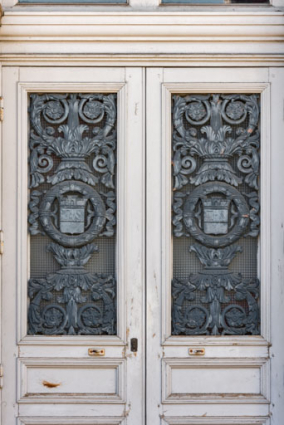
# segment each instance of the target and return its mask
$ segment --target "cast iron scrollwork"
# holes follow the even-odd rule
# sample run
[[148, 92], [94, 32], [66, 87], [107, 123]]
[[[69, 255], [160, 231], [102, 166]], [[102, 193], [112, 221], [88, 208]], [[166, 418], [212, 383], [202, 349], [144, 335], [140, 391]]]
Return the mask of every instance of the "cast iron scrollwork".
[[[43, 95], [31, 95], [30, 120], [32, 129], [30, 136], [30, 171], [31, 179], [29, 187], [33, 188], [46, 181], [53, 185], [63, 181], [72, 179], [79, 180], [94, 186], [98, 183], [98, 179], [85, 161], [91, 154], [95, 154], [93, 161], [93, 166], [96, 171], [102, 174], [102, 182], [106, 187], [114, 188], [113, 180], [115, 163], [116, 133], [115, 129], [116, 113], [115, 95], [105, 95], [96, 94], [88, 95], [82, 94], [77, 95], [73, 94], [69, 95], [47, 94]], [[45, 179], [44, 175], [53, 168], [53, 156], [62, 159], [54, 174], [50, 175]], [[46, 126], [42, 125], [43, 118], [50, 125]], [[94, 126], [105, 121], [104, 126]]]
[[196, 242], [190, 245], [190, 252], [194, 252], [203, 267], [198, 273], [192, 273], [186, 278], [174, 277], [172, 284], [172, 331], [174, 335], [220, 335], [228, 335], [259, 334], [259, 282], [257, 278], [246, 277], [241, 273], [232, 272], [230, 265], [236, 255], [242, 253], [241, 238], [254, 238], [258, 236], [260, 221], [259, 213], [260, 209], [258, 189], [260, 162], [259, 154], [260, 136], [258, 128], [259, 118], [259, 99], [257, 95], [234, 94], [230, 95], [215, 94], [201, 95], [173, 96], [173, 233], [176, 238], [187, 237]]
[[[257, 181], [259, 173], [259, 132], [257, 128], [259, 117], [259, 109], [257, 96], [233, 95], [217, 95], [203, 96], [191, 95], [183, 97], [174, 95], [173, 120], [174, 127], [173, 138], [173, 149], [174, 153], [173, 162], [174, 175], [175, 179], [174, 188], [180, 189], [189, 182], [187, 175], [192, 174], [196, 169], [196, 157], [200, 157], [203, 161], [201, 166], [194, 176], [190, 177], [190, 183], [197, 185], [210, 181], [219, 180], [237, 187], [244, 179], [238, 176], [236, 171], [230, 163], [229, 159], [238, 155], [239, 159], [237, 166], [242, 173], [246, 174], [245, 181], [250, 187], [258, 189]], [[242, 127], [238, 128], [234, 137], [232, 135], [233, 128], [229, 125], [223, 124], [223, 120], [232, 125], [238, 125], [246, 119], [248, 114], [248, 123], [246, 128]], [[190, 125], [201, 126], [200, 137], [195, 127], [186, 128], [184, 124], [185, 119]], [[207, 121], [209, 125], [203, 126]]]
[[101, 237], [113, 237], [115, 233], [116, 217], [115, 171], [116, 159], [116, 94], [32, 94], [30, 108], [30, 173], [29, 230], [32, 238], [38, 235], [48, 236], [53, 241], [46, 248], [60, 266], [59, 270], [41, 278], [31, 278], [28, 287], [30, 301], [28, 318], [30, 335], [38, 334], [53, 335], [66, 334], [70, 335], [91, 334], [116, 334], [116, 278], [110, 273], [92, 273], [84, 267], [93, 255], [98, 252], [98, 247], [94, 240]]
[[[81, 248], [67, 249], [54, 243], [48, 244], [48, 250], [53, 253], [55, 259], [61, 266], [59, 271], [49, 275], [43, 279], [31, 279], [29, 283], [29, 296], [31, 301], [29, 311], [29, 334], [36, 334], [41, 333], [49, 335], [67, 334], [71, 335], [78, 334], [115, 334], [116, 324], [115, 306], [116, 284], [112, 275], [89, 273], [83, 266], [88, 262], [94, 252], [98, 252], [98, 247], [92, 243]], [[49, 301], [54, 300], [42, 310], [41, 305], [42, 301]], [[62, 292], [56, 296], [54, 292]], [[87, 303], [89, 297], [93, 301]]]

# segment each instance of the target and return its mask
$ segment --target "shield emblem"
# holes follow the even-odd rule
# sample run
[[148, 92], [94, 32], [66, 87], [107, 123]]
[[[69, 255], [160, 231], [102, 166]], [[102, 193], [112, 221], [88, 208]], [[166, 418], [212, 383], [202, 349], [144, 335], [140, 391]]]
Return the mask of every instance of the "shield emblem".
[[60, 230], [62, 233], [73, 234], [79, 234], [84, 233], [85, 229], [85, 207], [87, 199], [80, 198], [76, 195], [68, 195], [64, 197], [60, 197], [59, 201], [60, 205]]
[[214, 235], [227, 234], [229, 229], [228, 225], [229, 215], [229, 210], [230, 200], [219, 197], [213, 197], [202, 200], [203, 206], [204, 230], [204, 234], [212, 234]]

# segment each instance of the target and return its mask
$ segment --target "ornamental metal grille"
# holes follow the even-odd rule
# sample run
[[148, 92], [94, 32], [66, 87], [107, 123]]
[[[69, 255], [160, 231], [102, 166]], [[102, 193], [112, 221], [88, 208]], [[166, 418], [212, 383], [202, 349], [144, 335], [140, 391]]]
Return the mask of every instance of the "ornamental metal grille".
[[31, 94], [29, 113], [30, 118], [29, 163], [30, 187], [29, 214], [30, 250], [30, 279], [28, 285], [29, 306], [28, 315], [28, 334], [33, 335], [85, 335], [116, 334], [116, 283], [115, 256], [116, 238], [115, 234], [116, 216], [116, 94], [51, 94]]
[[260, 220], [259, 187], [260, 155], [260, 139], [259, 126], [260, 112], [258, 95], [234, 94], [219, 94], [195, 95], [174, 95], [172, 99], [172, 144], [173, 224], [173, 269], [172, 292], [172, 335], [256, 335], [260, 333], [259, 292], [257, 253]]

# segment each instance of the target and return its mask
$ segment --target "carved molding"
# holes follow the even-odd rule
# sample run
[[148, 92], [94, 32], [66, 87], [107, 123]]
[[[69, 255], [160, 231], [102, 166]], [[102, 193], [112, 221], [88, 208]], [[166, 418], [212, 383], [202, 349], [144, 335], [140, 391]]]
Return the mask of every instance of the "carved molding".
[[[229, 405], [236, 404], [270, 404], [270, 364], [267, 358], [260, 357], [248, 358], [236, 358], [222, 357], [222, 359], [205, 357], [201, 358], [181, 358], [169, 357], [162, 360], [162, 399], [165, 404], [217, 404]], [[188, 372], [198, 369], [206, 370], [205, 374], [205, 383], [207, 377], [210, 376], [210, 370], [227, 370], [232, 368], [239, 369], [240, 374], [244, 373], [244, 380], [246, 379], [245, 374], [246, 369], [255, 369], [258, 374], [258, 379], [259, 389], [254, 392], [246, 394], [233, 390], [231, 394], [218, 393], [218, 387], [216, 393], [198, 392], [196, 393], [194, 388], [190, 383], [190, 377]], [[172, 373], [176, 370], [183, 370], [186, 377], [186, 382], [188, 382], [188, 391], [180, 392], [177, 389], [177, 384], [175, 381], [175, 388], [173, 392], [173, 384]], [[229, 425], [231, 420], [226, 421], [224, 416], [224, 421], [216, 420], [216, 425], [222, 424]], [[196, 422], [192, 421], [194, 425], [199, 424], [198, 417], [195, 416]], [[232, 380], [229, 385], [234, 387], [236, 381]], [[182, 417], [179, 417], [181, 425], [186, 425], [182, 421]], [[247, 424], [252, 425], [248, 418], [247, 416]], [[233, 420], [237, 421], [235, 415]], [[203, 388], [207, 388], [205, 384]]]
[[[162, 424], [173, 425], [232, 425], [236, 425], [236, 417], [217, 417], [215, 416], [211, 417], [206, 415], [206, 418], [202, 417], [185, 417], [187, 416], [179, 417], [164, 417]], [[238, 419], [238, 425], [270, 425], [270, 417], [258, 417], [238, 416], [237, 421]]]
[[154, 55], [148, 53], [132, 54], [115, 54], [87, 53], [83, 55], [79, 54], [67, 54], [63, 53], [59, 55], [49, 52], [44, 55], [40, 53], [35, 54], [31, 53], [22, 54], [13, 52], [9, 54], [1, 54], [1, 60], [2, 64], [8, 64], [11, 66], [29, 65], [48, 66], [75, 66], [79, 64], [87, 66], [129, 66], [133, 65], [138, 66], [151, 66], [154, 64], [161, 66], [169, 66], [182, 67], [186, 66], [197, 67], [220, 67], [221, 64], [224, 67], [241, 66], [259, 67], [272, 66], [279, 67], [283, 66], [284, 60], [284, 56], [278, 53], [272, 54], [245, 54], [247, 53], [239, 54], [219, 54], [215, 55], [209, 54], [200, 54], [184, 53], [182, 54], [170, 53], [166, 55], [162, 53]]
[[[107, 416], [99, 417], [100, 416], [90, 418], [86, 417], [73, 418], [51, 417], [30, 417], [24, 416], [26, 417], [19, 417], [18, 420], [17, 425], [116, 425], [121, 425], [125, 424], [125, 417], [105, 417]], [[73, 422], [77, 420], [77, 424]]]
[[[31, 35], [35, 40], [44, 36], [62, 41], [63, 36], [70, 36], [69, 42], [73, 42], [75, 38], [83, 41], [87, 37], [94, 40], [109, 41], [117, 41], [123, 38], [127, 41], [134, 37], [141, 40], [148, 38], [148, 43], [154, 40], [159, 41], [187, 41], [208, 40], [212, 43], [232, 39], [245, 43], [251, 40], [255, 42], [262, 41], [266, 38], [269, 43], [283, 40], [284, 35], [283, 26], [283, 10], [274, 8], [252, 8], [238, 12], [235, 7], [233, 11], [224, 10], [212, 11], [212, 6], [206, 11], [205, 9], [196, 11], [190, 5], [190, 11], [155, 11], [147, 10], [141, 11], [130, 10], [126, 13], [120, 9], [119, 13], [95, 10], [84, 11], [52, 13], [45, 11], [29, 11], [28, 16], [24, 10], [26, 6], [15, 9], [6, 10], [2, 22], [2, 36], [4, 42], [8, 36], [14, 40], [24, 39]], [[264, 27], [260, 35], [258, 28], [261, 23]], [[41, 34], [37, 33], [38, 25], [42, 28]], [[70, 35], [70, 25], [74, 29]], [[242, 25], [237, 33], [236, 28]], [[104, 32], [101, 28], [105, 25]], [[219, 29], [222, 24], [222, 31]], [[13, 28], [17, 24], [17, 29]], [[172, 24], [175, 19], [175, 25]]]
[[[84, 403], [85, 407], [89, 404], [120, 404], [125, 402], [125, 395], [126, 383], [125, 381], [126, 363], [125, 359], [109, 358], [86, 358], [82, 359], [73, 357], [73, 358], [28, 358], [20, 357], [18, 361], [18, 403], [22, 405], [27, 404], [39, 405], [42, 404], [79, 404]], [[66, 369], [72, 371], [78, 371], [89, 368], [90, 373], [102, 370], [111, 370], [115, 372], [115, 380], [114, 387], [116, 387], [113, 393], [96, 391], [86, 392], [69, 392], [63, 393], [59, 391], [48, 392], [44, 394], [40, 392], [29, 393], [29, 371], [36, 369], [40, 371], [48, 373], [50, 368], [52, 370], [57, 369], [60, 377], [60, 371]], [[41, 416], [42, 420], [38, 422], [32, 420], [35, 418], [29, 418], [27, 425], [35, 424], [52, 425], [59, 425], [57, 421], [51, 422], [50, 417]], [[71, 419], [65, 416], [58, 422], [67, 425]], [[75, 422], [76, 425], [80, 425], [88, 422], [87, 417], [83, 417], [82, 421]], [[108, 425], [119, 423], [118, 419], [108, 422], [103, 420], [102, 424], [106, 423]], [[93, 424], [97, 423], [93, 416]], [[97, 378], [93, 375], [89, 379]], [[98, 425], [102, 423], [98, 422]]]

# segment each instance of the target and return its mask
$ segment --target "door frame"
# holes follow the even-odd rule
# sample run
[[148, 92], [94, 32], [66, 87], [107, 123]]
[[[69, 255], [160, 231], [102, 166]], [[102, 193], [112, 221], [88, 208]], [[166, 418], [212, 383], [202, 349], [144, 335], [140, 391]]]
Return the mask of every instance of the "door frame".
[[[283, 304], [282, 285], [282, 269], [283, 223], [284, 200], [277, 191], [277, 184], [284, 179], [283, 161], [284, 153], [282, 138], [284, 131], [284, 124], [282, 118], [283, 91], [278, 88], [283, 88], [284, 72], [282, 68], [267, 68], [268, 83], [271, 88], [271, 97], [269, 109], [261, 112], [269, 114], [271, 106], [271, 124], [268, 132], [271, 136], [271, 162], [276, 166], [271, 168], [271, 206], [267, 212], [271, 212], [271, 238], [273, 242], [271, 246], [271, 267], [269, 267], [272, 286], [271, 291], [273, 303], [271, 314], [267, 314], [267, 320], [271, 319], [271, 345], [267, 354], [271, 359], [271, 378], [275, 384], [271, 389], [271, 425], [278, 425], [283, 417], [283, 407], [277, 402], [279, 393], [283, 395], [282, 380], [278, 372], [283, 366], [281, 357], [283, 353], [284, 338], [279, 331], [278, 323], [283, 321], [284, 317], [281, 309]], [[161, 339], [152, 333], [154, 324], [161, 326], [161, 316], [156, 305], [148, 306], [147, 316], [150, 326], [148, 334], [147, 351], [151, 356], [163, 356], [163, 350], [160, 345]], [[155, 302], [159, 299], [162, 284], [161, 275], [161, 262], [155, 263], [155, 259], [147, 253], [147, 277], [149, 281], [147, 292]], [[148, 130], [147, 139], [148, 146], [147, 155], [147, 161], [150, 154], [150, 146], [152, 154], [157, 155], [161, 147], [161, 132], [155, 122], [158, 118], [161, 123], [161, 115], [156, 110], [156, 115], [149, 114], [147, 122], [151, 125], [151, 138]], [[147, 170], [147, 188], [151, 187], [151, 191], [147, 193], [147, 204], [149, 208], [155, 207], [159, 209], [161, 204], [160, 195], [156, 196], [159, 183], [155, 179], [156, 171], [154, 167], [161, 166], [153, 160]], [[214, 424], [231, 425], [236, 420], [227, 416], [226, 419], [217, 415], [202, 418], [203, 406], [196, 410], [198, 418], [184, 415], [182, 420], [190, 424]], [[161, 243], [157, 239], [157, 232], [159, 232], [161, 217], [159, 213], [154, 217], [147, 213], [147, 223], [149, 234], [154, 237], [151, 243], [148, 237], [146, 243], [146, 248], [157, 246], [161, 249]], [[157, 73], [156, 81], [157, 85], [147, 90], [147, 111], [151, 104], [150, 99], [160, 99], [160, 91], [163, 80], [163, 70], [159, 68], [153, 68], [148, 71]], [[30, 418], [22, 415], [19, 423], [27, 425], [41, 424], [72, 423], [72, 419], [51, 418], [44, 420], [41, 416]], [[269, 424], [270, 420], [265, 414], [260, 417], [239, 417], [238, 422], [243, 425], [260, 425]], [[165, 416], [160, 410], [162, 424], [182, 425], [179, 415]], [[14, 249], [15, 237], [13, 227], [8, 226], [11, 232], [5, 242], [5, 252]], [[8, 114], [12, 103], [16, 101], [16, 91], [10, 99], [5, 96], [6, 113]], [[124, 413], [131, 421], [133, 408], [127, 405]], [[150, 371], [154, 372], [152, 376], [152, 387], [158, 387], [155, 378], [155, 368], [152, 364]], [[4, 268], [10, 267], [13, 274], [13, 267], [9, 266], [6, 253], [2, 258]], [[85, 417], [82, 423], [95, 423], [96, 419]], [[14, 117], [9, 117], [9, 123], [16, 128], [17, 124]], [[150, 401], [150, 406], [160, 409], [162, 404]], [[11, 323], [5, 319], [2, 329], [9, 329]], [[252, 81], [258, 68], [250, 69]], [[230, 410], [238, 416], [238, 404]], [[18, 352], [12, 347], [10, 356], [17, 356]], [[143, 113], [136, 120], [146, 121]], [[4, 130], [2, 141], [9, 140]], [[238, 68], [238, 72], [247, 72], [247, 68]], [[133, 98], [132, 99], [133, 111], [137, 109]], [[9, 188], [4, 185], [3, 193], [7, 192]], [[9, 165], [4, 163], [4, 169], [8, 171]], [[143, 149], [142, 156], [145, 165], [145, 153]], [[10, 70], [22, 68], [14, 65]], [[4, 290], [2, 303], [5, 302], [5, 290]], [[142, 186], [142, 197], [146, 197]], [[210, 73], [213, 69], [202, 70]], [[195, 69], [195, 70], [200, 77], [200, 70]], [[138, 276], [133, 269], [133, 277]], [[113, 417], [114, 423], [117, 423], [118, 419]], [[5, 386], [7, 383], [8, 377], [5, 377]], [[249, 404], [246, 411], [249, 415]], [[212, 349], [216, 349], [212, 341]], [[30, 67], [25, 67], [27, 73]], [[132, 165], [137, 169], [137, 163]], [[150, 140], [156, 142], [151, 145]], [[137, 138], [137, 133], [132, 135]], [[131, 139], [129, 133], [127, 139]], [[159, 346], [157, 351], [157, 339]], [[245, 346], [239, 345], [245, 350]], [[13, 363], [13, 357], [9, 363]], [[11, 347], [7, 347], [7, 352]], [[165, 113], [165, 117], [169, 116]]]
[[[2, 126], [3, 130], [3, 227], [5, 234], [9, 235], [5, 245], [5, 252], [2, 258], [2, 298], [3, 366], [9, 377], [3, 386], [2, 395], [6, 403], [2, 411], [2, 422], [10, 425], [13, 416], [17, 424], [39, 423], [43, 425], [62, 421], [61, 417], [67, 412], [70, 417], [67, 422], [83, 416], [83, 423], [90, 423], [90, 417], [95, 410], [98, 423], [116, 424], [125, 422], [125, 418], [142, 423], [144, 416], [144, 311], [143, 306], [145, 278], [144, 253], [144, 164], [145, 156], [144, 129], [144, 70], [140, 68], [56, 68], [8, 67], [3, 70], [5, 106], [6, 118]], [[27, 222], [28, 184], [28, 121], [27, 116], [28, 92], [91, 92], [118, 93], [117, 105], [118, 115], [117, 156], [118, 160], [117, 185], [117, 270], [118, 292], [117, 299], [118, 321], [118, 336], [63, 336], [59, 337], [27, 336], [27, 284], [29, 269]], [[113, 371], [116, 388], [113, 394], [89, 394], [73, 396], [55, 394], [35, 395], [29, 394], [29, 371], [66, 367], [83, 368], [87, 365]], [[88, 347], [105, 347], [105, 357], [97, 358], [88, 357]], [[130, 350], [130, 339], [134, 337], [139, 339], [139, 351], [134, 355]], [[16, 381], [18, 386], [17, 397], [14, 393]], [[14, 366], [17, 358], [17, 372]]]
[[[280, 216], [283, 217], [284, 201], [275, 197], [275, 186], [281, 175], [284, 180], [283, 167], [280, 166], [279, 154], [283, 160], [283, 150], [277, 129], [284, 128], [280, 112], [275, 105], [283, 100], [283, 84], [280, 84], [283, 69], [255, 68], [170, 68], [151, 68], [147, 70], [147, 191], [147, 226], [146, 247], [147, 269], [147, 294], [154, 302], [147, 306], [147, 314], [150, 327], [147, 340], [147, 370], [153, 381], [147, 387], [155, 396], [148, 396], [148, 423], [158, 424], [158, 420], [153, 413], [157, 408], [165, 424], [212, 424], [242, 423], [249, 425], [256, 423], [264, 424], [269, 423], [271, 414], [274, 410], [277, 418], [273, 424], [277, 425], [282, 407], [275, 400], [276, 394], [275, 385], [278, 389], [278, 393], [283, 394], [280, 381], [276, 376], [275, 355], [271, 354], [271, 342], [278, 356], [284, 355], [284, 343], [280, 344], [271, 330], [277, 327], [277, 321], [284, 315], [279, 295], [275, 293], [275, 288], [279, 287], [282, 278], [272, 270], [271, 264], [281, 260]], [[171, 336], [171, 262], [172, 254], [171, 231], [171, 106], [170, 99], [171, 93], [190, 93], [218, 92], [244, 92], [261, 94], [261, 160], [261, 251], [259, 255], [261, 278], [261, 336], [237, 336], [219, 337], [205, 336], [183, 337]], [[170, 368], [194, 365], [201, 367], [220, 367], [224, 364], [233, 367], [258, 367], [261, 379], [260, 394], [234, 398], [230, 397], [209, 395], [201, 397], [187, 396], [174, 400], [169, 399], [171, 383]], [[206, 355], [202, 358], [189, 358], [188, 347], [205, 347]], [[273, 209], [272, 205], [278, 205], [278, 211]], [[163, 364], [161, 372], [158, 362]], [[275, 172], [280, 176], [276, 181]]]

